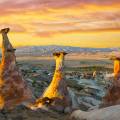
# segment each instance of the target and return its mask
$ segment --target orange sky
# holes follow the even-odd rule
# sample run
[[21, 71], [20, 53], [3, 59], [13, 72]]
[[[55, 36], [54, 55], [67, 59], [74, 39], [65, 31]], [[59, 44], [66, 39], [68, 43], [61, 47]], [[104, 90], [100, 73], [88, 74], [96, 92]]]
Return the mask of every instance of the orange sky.
[[[18, 46], [39, 45], [66, 45], [70, 46], [91, 47], [120, 47], [120, 0], [0, 0], [0, 29], [5, 27], [9, 27], [11, 28], [11, 32], [9, 34], [10, 39], [14, 46]], [[1, 40], [2, 39], [0, 35], [0, 42]]]

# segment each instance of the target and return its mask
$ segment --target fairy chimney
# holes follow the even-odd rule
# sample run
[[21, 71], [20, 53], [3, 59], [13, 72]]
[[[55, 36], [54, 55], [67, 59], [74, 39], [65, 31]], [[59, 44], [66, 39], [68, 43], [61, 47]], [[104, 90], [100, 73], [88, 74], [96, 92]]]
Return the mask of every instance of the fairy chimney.
[[116, 57], [112, 57], [111, 60], [114, 60], [114, 81], [113, 79], [112, 84], [108, 90], [106, 94], [103, 98], [102, 104], [99, 106], [103, 107], [115, 105], [120, 104], [120, 57], [118, 56], [114, 56]]
[[2, 41], [2, 58], [0, 68], [0, 109], [6, 108], [10, 109], [18, 105], [27, 100], [31, 99], [32, 95], [32, 94], [30, 90], [26, 84], [19, 69], [16, 65], [16, 61], [15, 50], [11, 44], [8, 38], [7, 33], [8, 33], [10, 29], [8, 28], [4, 28], [6, 29], [2, 29], [0, 32], [2, 35], [3, 40]]
[[64, 58], [67, 53], [63, 52], [58, 52], [53, 54], [55, 58], [56, 62], [56, 66], [53, 78], [50, 84], [43, 94], [42, 97], [41, 97], [36, 101], [36, 105], [39, 109], [40, 107], [47, 103], [43, 100], [47, 100], [48, 103], [50, 103], [50, 108], [56, 110], [60, 111], [64, 111], [66, 108], [70, 108], [71, 102], [68, 91], [66, 83], [64, 77], [64, 72], [63, 74], [64, 66]]
[[56, 62], [56, 66], [54, 75], [52, 80], [49, 86], [45, 92], [44, 91], [43, 97], [54, 98], [54, 97], [61, 98], [67, 94], [67, 89], [64, 79], [64, 74], [63, 76], [64, 72], [63, 74], [64, 61], [64, 57], [66, 53], [62, 52], [60, 53], [55, 53], [53, 54], [55, 58]]
[[120, 79], [120, 56], [116, 56], [111, 58], [113, 61], [114, 59], [114, 77], [117, 81], [118, 80]]

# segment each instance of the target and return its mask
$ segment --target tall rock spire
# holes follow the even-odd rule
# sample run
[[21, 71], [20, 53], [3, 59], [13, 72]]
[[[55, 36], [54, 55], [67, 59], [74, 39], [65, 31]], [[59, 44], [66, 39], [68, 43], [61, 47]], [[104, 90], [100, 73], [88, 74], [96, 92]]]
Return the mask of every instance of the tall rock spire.
[[66, 84], [64, 79], [64, 75], [63, 71], [64, 67], [64, 57], [66, 53], [62, 52], [58, 53], [55, 53], [53, 54], [55, 58], [56, 62], [56, 66], [54, 75], [52, 80], [49, 86], [45, 92], [44, 91], [43, 97], [53, 98], [54, 97], [62, 98], [63, 97], [67, 94], [67, 89]]
[[9, 108], [13, 108], [15, 106], [20, 104], [25, 101], [32, 98], [32, 94], [30, 90], [26, 84], [19, 69], [16, 65], [16, 61], [15, 50], [11, 44], [8, 38], [7, 33], [8, 33], [10, 29], [9, 28], [5, 28], [0, 31], [2, 34], [3, 39], [2, 44], [2, 58], [0, 68], [0, 108], [2, 109], [4, 107]]
[[120, 57], [119, 56], [115, 56], [110, 59], [114, 60], [114, 71], [113, 69], [114, 75], [114, 80], [112, 81], [112, 85], [111, 85], [103, 99], [101, 106], [102, 106], [102, 107], [115, 105], [120, 104]]
[[113, 59], [114, 61], [114, 76], [116, 80], [120, 80], [120, 57], [117, 57]]
[[36, 107], [39, 108], [45, 104], [46, 104], [46, 101], [48, 105], [50, 103], [51, 108], [53, 108], [55, 110], [64, 111], [64, 109], [68, 107], [69, 109], [71, 105], [71, 100], [69, 96], [69, 94], [65, 80], [63, 71], [64, 67], [64, 56], [68, 53], [62, 52], [57, 52], [59, 53], [55, 53], [53, 54], [55, 58], [56, 62], [56, 66], [53, 78], [50, 84], [43, 94], [42, 97], [39, 98], [36, 102]]

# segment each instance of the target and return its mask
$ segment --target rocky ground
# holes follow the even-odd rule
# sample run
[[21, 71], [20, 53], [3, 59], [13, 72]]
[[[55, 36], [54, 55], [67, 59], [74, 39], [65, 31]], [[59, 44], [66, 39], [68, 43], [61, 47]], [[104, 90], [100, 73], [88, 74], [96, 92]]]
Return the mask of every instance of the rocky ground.
[[[69, 69], [65, 69], [65, 78], [69, 88], [70, 93], [71, 92], [75, 99], [78, 104], [79, 108], [80, 109], [86, 111], [100, 104], [103, 97], [109, 84], [108, 83], [105, 78], [106, 71], [110, 73], [111, 73], [111, 69], [105, 69], [104, 67], [102, 71], [102, 69], [94, 68], [89, 68], [83, 69], [79, 68], [73, 69], [67, 68]], [[18, 64], [27, 82], [34, 94], [34, 99], [38, 98], [49, 84], [52, 78], [54, 71], [54, 67], [49, 67], [51, 68], [45, 67], [44, 67], [40, 64], [34, 64], [24, 63], [20, 63]], [[19, 106], [14, 109], [15, 110], [7, 111], [9, 110], [4, 110], [0, 112], [0, 120], [65, 120], [68, 116], [67, 114], [61, 113], [57, 113], [54, 111], [49, 111], [41, 110], [33, 111], [28, 109], [23, 106]], [[98, 70], [95, 77], [92, 76], [95, 70]]]
[[10, 111], [4, 110], [0, 112], [0, 120], [63, 120], [67, 118], [69, 116], [62, 113], [58, 113], [51, 111], [40, 110], [40, 109], [36, 111], [33, 111], [22, 106], [19, 106], [17, 107], [13, 110]]

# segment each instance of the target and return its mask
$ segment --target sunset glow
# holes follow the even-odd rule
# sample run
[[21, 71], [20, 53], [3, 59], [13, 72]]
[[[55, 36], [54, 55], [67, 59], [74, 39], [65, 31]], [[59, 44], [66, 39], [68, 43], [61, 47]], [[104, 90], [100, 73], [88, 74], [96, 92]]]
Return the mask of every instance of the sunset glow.
[[[17, 46], [48, 45], [65, 45], [70, 46], [91, 47], [120, 47], [120, 1], [118, 0], [103, 0], [105, 1], [99, 0], [68, 0], [70, 1], [62, 0], [21, 0], [0, 0], [0, 29], [6, 27], [10, 27], [11, 31], [9, 35], [10, 39], [14, 46], [19, 47]], [[1, 41], [1, 35], [0, 37], [0, 43]]]

